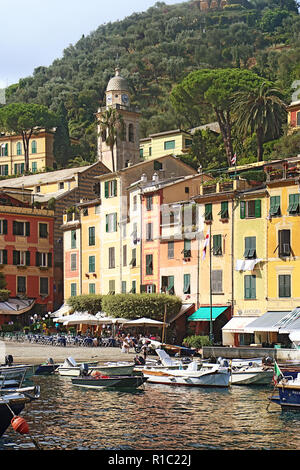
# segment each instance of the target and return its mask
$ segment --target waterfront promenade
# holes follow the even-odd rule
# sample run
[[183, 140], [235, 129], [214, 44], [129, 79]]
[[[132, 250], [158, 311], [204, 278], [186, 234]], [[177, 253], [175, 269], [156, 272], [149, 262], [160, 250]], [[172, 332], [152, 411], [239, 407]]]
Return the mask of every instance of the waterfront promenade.
[[52, 358], [55, 363], [64, 361], [67, 357], [72, 356], [77, 362], [100, 361], [98, 362], [117, 361], [132, 361], [136, 355], [136, 353], [132, 347], [128, 353], [122, 353], [120, 347], [96, 347], [52, 346], [20, 342], [5, 341], [1, 340], [0, 343], [0, 362], [4, 362], [5, 356], [9, 354], [13, 356], [14, 363], [18, 363], [39, 364], [45, 362], [48, 358]]

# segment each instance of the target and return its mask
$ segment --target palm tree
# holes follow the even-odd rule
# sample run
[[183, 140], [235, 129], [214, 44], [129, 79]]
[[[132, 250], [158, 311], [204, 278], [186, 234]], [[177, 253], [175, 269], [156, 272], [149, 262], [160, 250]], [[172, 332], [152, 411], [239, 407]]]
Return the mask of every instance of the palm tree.
[[268, 83], [264, 82], [256, 89], [251, 91], [235, 93], [233, 99], [233, 114], [235, 121], [235, 125], [239, 134], [244, 138], [249, 134], [256, 133], [257, 151], [257, 160], [262, 162], [263, 154], [263, 144], [267, 136], [273, 139], [279, 137], [286, 114], [286, 106], [282, 99], [282, 95], [280, 91]]
[[121, 114], [117, 112], [115, 108], [110, 107], [101, 114], [99, 124], [100, 130], [100, 134], [106, 136], [104, 140], [106, 144], [110, 148], [112, 161], [112, 171], [115, 172], [114, 147], [116, 143], [118, 138], [122, 138], [123, 140], [125, 126]]

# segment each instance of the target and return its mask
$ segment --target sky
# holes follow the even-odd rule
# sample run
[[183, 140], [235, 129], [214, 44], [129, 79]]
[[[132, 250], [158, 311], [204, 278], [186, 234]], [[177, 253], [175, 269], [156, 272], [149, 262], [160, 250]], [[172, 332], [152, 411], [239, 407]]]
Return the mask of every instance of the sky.
[[[49, 1], [33, 0], [0, 0], [1, 33], [0, 38], [0, 55], [1, 59], [0, 74], [0, 89], [18, 82], [22, 78], [32, 75], [35, 67], [42, 66], [48, 66], [56, 59], [62, 57], [64, 49], [71, 44], [75, 44], [83, 34], [86, 36], [102, 24], [121, 20], [135, 12], [145, 11], [155, 4], [157, 0], [53, 0]], [[163, 0], [167, 4], [181, 3], [185, 0]]]

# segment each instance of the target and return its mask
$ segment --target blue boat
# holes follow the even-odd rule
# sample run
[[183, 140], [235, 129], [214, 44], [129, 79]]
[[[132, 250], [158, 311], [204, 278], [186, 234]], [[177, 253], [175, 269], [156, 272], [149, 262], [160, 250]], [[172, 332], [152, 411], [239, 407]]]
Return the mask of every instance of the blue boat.
[[300, 373], [295, 377], [285, 375], [276, 383], [275, 388], [273, 395], [269, 398], [271, 402], [273, 402], [281, 406], [283, 411], [287, 410], [300, 411]]

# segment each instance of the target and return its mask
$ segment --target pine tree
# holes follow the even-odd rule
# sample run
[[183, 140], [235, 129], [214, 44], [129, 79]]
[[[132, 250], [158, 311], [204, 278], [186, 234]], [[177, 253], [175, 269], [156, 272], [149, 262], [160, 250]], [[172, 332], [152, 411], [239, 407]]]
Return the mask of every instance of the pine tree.
[[67, 111], [65, 107], [63, 102], [61, 102], [58, 109], [57, 113], [58, 119], [58, 125], [56, 129], [53, 146], [53, 152], [55, 160], [57, 165], [61, 167], [65, 167], [68, 161], [72, 156], [71, 144], [70, 140], [68, 124], [67, 115]]

